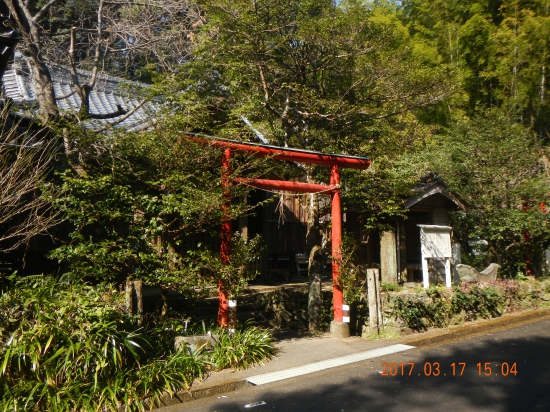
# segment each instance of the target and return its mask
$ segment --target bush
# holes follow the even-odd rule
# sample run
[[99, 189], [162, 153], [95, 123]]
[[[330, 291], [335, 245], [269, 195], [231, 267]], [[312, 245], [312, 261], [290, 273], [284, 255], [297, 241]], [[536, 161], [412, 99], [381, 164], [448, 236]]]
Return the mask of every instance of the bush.
[[63, 411], [76, 410], [98, 410], [104, 408], [115, 410], [122, 404], [126, 405], [128, 410], [144, 410], [146, 399], [154, 401], [166, 391], [172, 393], [178, 389], [189, 386], [193, 379], [203, 373], [200, 361], [181, 353], [166, 356], [162, 359], [153, 359], [150, 342], [143, 331], [134, 327], [130, 319], [124, 316], [119, 295], [111, 287], [103, 285], [93, 287], [77, 279], [66, 277], [56, 279], [52, 277], [34, 276], [12, 281], [0, 299], [0, 338], [1, 348], [0, 393], [0, 408], [4, 410]]
[[393, 313], [395, 317], [401, 320], [410, 328], [414, 330], [425, 330], [428, 326], [427, 319], [426, 306], [424, 302], [417, 298], [413, 298], [397, 296], [393, 303]]
[[451, 303], [451, 297], [446, 288], [432, 287], [426, 291], [427, 297], [423, 298], [416, 296], [412, 297], [406, 296], [397, 296], [394, 301], [394, 313], [396, 317], [401, 319], [410, 328], [416, 330], [424, 330], [430, 326], [439, 327], [446, 327], [449, 323], [452, 316]]
[[380, 290], [383, 292], [393, 292], [400, 291], [401, 289], [401, 287], [399, 285], [387, 282], [382, 282], [380, 285]]
[[160, 322], [155, 329], [153, 320], [147, 329], [136, 327], [132, 319], [124, 315], [122, 295], [108, 285], [91, 286], [79, 279], [65, 276], [60, 278], [34, 276], [21, 279], [13, 278], [0, 297], [0, 410], [7, 411], [21, 410], [44, 411], [79, 411], [116, 410], [124, 405], [128, 411], [143, 410], [149, 405], [154, 404], [166, 393], [172, 394], [181, 389], [186, 388], [210, 366], [213, 358], [218, 369], [228, 367], [243, 368], [270, 358], [274, 352], [271, 334], [256, 328], [245, 329], [231, 335], [224, 331], [220, 332], [220, 344], [214, 353], [172, 352], [173, 340], [160, 338], [165, 335], [164, 325]]
[[228, 368], [241, 369], [245, 369], [255, 364], [261, 363], [272, 358], [276, 351], [273, 345], [273, 339], [269, 332], [256, 327], [249, 327], [242, 329], [238, 329], [233, 332], [229, 332], [226, 328], [218, 331], [219, 340], [213, 352], [208, 356], [215, 369], [224, 369]]
[[486, 285], [465, 285], [459, 288], [454, 288], [453, 293], [447, 292], [446, 288], [432, 287], [426, 291], [426, 298], [415, 296], [395, 296], [393, 303], [393, 313], [396, 318], [400, 319], [410, 328], [414, 330], [424, 330], [431, 326], [439, 328], [448, 326], [454, 316], [460, 316], [465, 320], [474, 320], [478, 318], [487, 318], [501, 316], [505, 305], [512, 306], [517, 293], [517, 284], [508, 282], [498, 289], [504, 290], [501, 295], [494, 286]]
[[490, 286], [483, 287], [474, 284], [472, 285], [467, 285], [461, 288], [456, 288], [453, 296], [452, 307], [454, 313], [463, 313], [466, 320], [474, 320], [478, 318], [488, 318], [500, 316], [502, 315], [505, 300], [497, 291], [494, 287]]

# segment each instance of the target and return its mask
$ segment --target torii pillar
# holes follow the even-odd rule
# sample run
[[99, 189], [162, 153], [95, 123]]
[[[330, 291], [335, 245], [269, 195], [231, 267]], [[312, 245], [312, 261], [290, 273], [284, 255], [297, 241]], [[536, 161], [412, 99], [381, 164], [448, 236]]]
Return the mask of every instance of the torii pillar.
[[[220, 238], [220, 257], [223, 264], [226, 265], [229, 263], [231, 246], [231, 223], [229, 210], [231, 203], [230, 161], [231, 155], [231, 148], [225, 148], [222, 159], [222, 184], [224, 201], [223, 206], [224, 217], [221, 225]], [[229, 306], [228, 297], [223, 283], [221, 279], [218, 280], [218, 297], [219, 301], [218, 310], [218, 326], [227, 327], [229, 322]]]
[[342, 335], [342, 337], [349, 337], [349, 326], [343, 322], [343, 313], [342, 309], [343, 301], [343, 294], [342, 285], [339, 279], [341, 259], [342, 227], [341, 201], [340, 192], [340, 174], [338, 164], [332, 164], [330, 171], [330, 185], [334, 187], [331, 194], [331, 210], [332, 232], [332, 269], [333, 291], [333, 306], [334, 316], [331, 325], [331, 335]]

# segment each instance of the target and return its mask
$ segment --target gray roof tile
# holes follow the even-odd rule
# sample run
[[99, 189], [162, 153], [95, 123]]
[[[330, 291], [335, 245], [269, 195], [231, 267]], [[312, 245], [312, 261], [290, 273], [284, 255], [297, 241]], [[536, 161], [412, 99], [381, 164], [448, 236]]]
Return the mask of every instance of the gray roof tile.
[[[119, 105], [129, 112], [141, 103], [137, 97], [141, 94], [146, 85], [110, 76], [100, 75], [94, 88], [90, 95], [90, 114], [106, 115], [117, 112]], [[6, 71], [3, 77], [3, 87], [5, 94], [13, 100], [16, 105], [27, 105], [36, 103], [36, 99], [24, 58], [16, 55], [16, 61], [12, 68]], [[100, 129], [116, 122], [115, 128], [124, 128], [130, 131], [144, 129], [151, 125], [154, 117], [159, 108], [158, 104], [148, 102], [122, 121], [120, 116], [109, 119], [91, 119], [86, 122], [87, 127], [94, 129]], [[50, 70], [52, 77], [54, 91], [59, 109], [66, 111], [78, 111], [81, 104], [79, 96], [75, 93], [71, 75], [67, 67], [51, 66]], [[92, 74], [83, 70], [79, 74], [85, 78]]]

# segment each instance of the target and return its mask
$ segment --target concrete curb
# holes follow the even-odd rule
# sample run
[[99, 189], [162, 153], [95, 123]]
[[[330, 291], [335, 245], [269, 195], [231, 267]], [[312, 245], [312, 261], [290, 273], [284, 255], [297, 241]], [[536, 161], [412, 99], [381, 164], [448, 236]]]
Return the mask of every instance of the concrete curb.
[[238, 380], [228, 380], [223, 382], [219, 382], [210, 386], [201, 387], [200, 389], [194, 390], [192, 388], [188, 391], [181, 391], [177, 393], [172, 397], [167, 394], [162, 398], [158, 407], [161, 408], [174, 405], [178, 405], [192, 401], [217, 395], [221, 395], [227, 393], [232, 392], [250, 385], [245, 378]]
[[[397, 343], [419, 347], [448, 343], [466, 338], [501, 330], [514, 326], [519, 326], [550, 317], [550, 308], [505, 315], [499, 318], [495, 318], [484, 320], [478, 320], [471, 324], [454, 326], [444, 329], [439, 329], [418, 334], [407, 336], [397, 341], [388, 341], [388, 345]], [[253, 386], [244, 379], [232, 379], [217, 383], [215, 384], [202, 386], [196, 390], [182, 391], [172, 397], [167, 396], [162, 399], [160, 407], [175, 405], [212, 396], [225, 394], [249, 386]]]

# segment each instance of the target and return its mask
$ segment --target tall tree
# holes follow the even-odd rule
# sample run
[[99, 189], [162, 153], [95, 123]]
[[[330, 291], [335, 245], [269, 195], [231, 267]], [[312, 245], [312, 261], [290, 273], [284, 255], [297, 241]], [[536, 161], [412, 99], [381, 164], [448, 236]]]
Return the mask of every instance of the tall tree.
[[449, 101], [450, 107], [465, 111], [470, 116], [480, 108], [501, 107], [514, 112], [517, 121], [535, 130], [539, 139], [547, 141], [550, 121], [546, 89], [548, 81], [548, 46], [550, 6], [546, 0], [497, 0], [469, 1], [456, 3], [409, 0], [400, 3], [399, 15], [415, 37], [435, 45], [442, 59], [455, 65], [461, 75], [462, 83], [454, 97]]
[[213, 84], [212, 88], [224, 88], [228, 93], [222, 98], [211, 99], [211, 104], [226, 113], [218, 132], [233, 131], [242, 114], [262, 130], [271, 141], [281, 145], [364, 154], [369, 148], [367, 136], [375, 123], [383, 119], [441, 101], [447, 93], [444, 71], [437, 66], [417, 57], [406, 30], [392, 14], [356, 1], [289, 1], [275, 0], [243, 1], [207, 0], [200, 3], [208, 20], [197, 37], [196, 59], [186, 69], [196, 71], [191, 76]]
[[518, 266], [524, 269], [526, 260], [535, 261], [542, 249], [550, 244], [550, 216], [539, 205], [547, 201], [549, 178], [540, 157], [539, 146], [530, 130], [515, 122], [514, 116], [494, 108], [469, 120], [465, 119], [456, 123], [444, 133], [436, 137], [436, 143], [425, 157], [429, 157], [431, 167], [439, 171], [451, 190], [458, 192], [470, 207], [469, 212], [456, 214], [455, 236], [468, 248], [468, 241], [472, 239], [484, 239], [490, 244], [486, 263], [497, 261], [507, 275], [515, 274]]
[[167, 69], [179, 64], [189, 58], [189, 48], [193, 27], [201, 23], [200, 15], [192, 3], [173, 0], [147, 0], [143, 1], [125, 0], [114, 2], [99, 0], [86, 1], [52, 0], [29, 1], [25, 0], [5, 0], [6, 4], [16, 27], [21, 33], [26, 54], [29, 58], [32, 77], [42, 119], [46, 121], [58, 116], [50, 69], [52, 63], [69, 67], [75, 89], [82, 103], [80, 116], [89, 116], [89, 96], [97, 81], [99, 72], [132, 77], [148, 64], [153, 64], [152, 71]]
[[[52, 257], [67, 263], [70, 270], [93, 279], [121, 282], [129, 278], [159, 287], [164, 291], [172, 289], [193, 293], [194, 289], [211, 285], [222, 279], [229, 293], [235, 293], [254, 272], [247, 270], [247, 264], [254, 259], [258, 240], [234, 238], [231, 265], [222, 265], [219, 250], [219, 230], [222, 220], [242, 215], [251, 208], [243, 201], [248, 189], [242, 185], [233, 189], [231, 207], [224, 207], [226, 200], [220, 177], [221, 152], [180, 136], [179, 131], [158, 125], [156, 130], [134, 134], [122, 133], [105, 139], [111, 144], [101, 144], [102, 136], [79, 135], [77, 140], [85, 147], [94, 146], [93, 150], [80, 150], [85, 155], [81, 165], [86, 174], [76, 175], [70, 170], [64, 173], [62, 191], [48, 197], [74, 227], [69, 242], [54, 251]], [[235, 173], [242, 173], [245, 167], [258, 167], [254, 161], [241, 162], [233, 167]]]
[[[448, 70], [437, 61], [430, 60], [429, 53], [414, 47], [407, 30], [390, 9], [359, 1], [300, 0], [205, 0], [199, 2], [206, 21], [195, 38], [194, 59], [174, 78], [176, 90], [182, 93], [173, 95], [174, 100], [181, 99], [182, 105], [191, 101], [198, 105], [185, 106], [188, 112], [183, 114], [189, 127], [227, 137], [255, 138], [241, 121], [244, 117], [273, 144], [328, 152], [369, 155], [380, 147], [379, 142], [392, 138], [390, 122], [409, 112], [441, 102], [448, 94]], [[312, 262], [316, 252], [324, 246], [319, 231], [319, 219], [315, 217], [316, 202], [312, 198], [307, 250]], [[328, 181], [326, 168], [300, 165], [302, 176], [311, 181], [319, 180]], [[208, 118], [190, 119], [189, 113], [208, 113]], [[385, 198], [378, 205], [389, 206]], [[311, 285], [315, 283], [310, 269]]]

